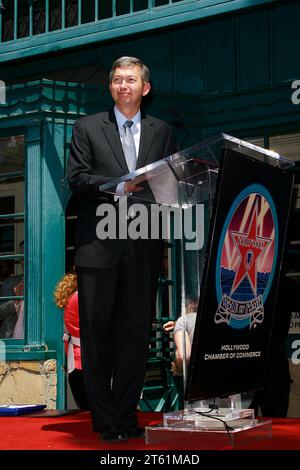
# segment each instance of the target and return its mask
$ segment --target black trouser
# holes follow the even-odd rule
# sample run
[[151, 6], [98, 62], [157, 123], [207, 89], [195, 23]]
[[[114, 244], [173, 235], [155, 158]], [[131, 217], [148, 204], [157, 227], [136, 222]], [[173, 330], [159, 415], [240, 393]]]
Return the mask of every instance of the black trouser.
[[81, 350], [85, 388], [88, 398], [95, 431], [103, 431], [116, 426], [124, 428], [138, 424], [135, 412], [143, 384], [149, 341], [151, 318], [155, 306], [158, 272], [150, 265], [143, 243], [139, 240], [128, 243], [128, 249], [124, 251], [122, 258], [117, 266], [112, 269], [100, 269], [77, 267], [78, 281]]

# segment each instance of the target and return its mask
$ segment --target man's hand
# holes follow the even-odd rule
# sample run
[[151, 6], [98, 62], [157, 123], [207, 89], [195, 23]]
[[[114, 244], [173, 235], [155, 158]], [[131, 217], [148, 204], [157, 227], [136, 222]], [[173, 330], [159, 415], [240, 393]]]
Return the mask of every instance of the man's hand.
[[124, 193], [131, 193], [143, 190], [144, 188], [141, 186], [136, 185], [133, 181], [129, 181], [125, 183], [124, 188]]

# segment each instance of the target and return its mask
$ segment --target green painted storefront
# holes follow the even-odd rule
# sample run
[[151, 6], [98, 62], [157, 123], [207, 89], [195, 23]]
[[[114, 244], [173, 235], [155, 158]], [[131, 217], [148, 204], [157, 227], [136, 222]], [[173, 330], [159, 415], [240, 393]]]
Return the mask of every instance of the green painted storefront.
[[[73, 122], [82, 115], [107, 109], [111, 104], [106, 77], [113, 60], [122, 55], [141, 56], [152, 72], [153, 92], [147, 104], [147, 112], [168, 121], [173, 128], [182, 149], [221, 131], [243, 138], [261, 138], [266, 146], [272, 146], [272, 137], [284, 134], [298, 134], [300, 130], [300, 107], [292, 103], [292, 82], [300, 77], [300, 30], [298, 24], [300, 5], [298, 1], [249, 2], [241, 1], [213, 2], [179, 1], [171, 7], [177, 9], [173, 15], [167, 15], [167, 6], [161, 6], [160, 14], [156, 11], [143, 20], [141, 12], [113, 19], [110, 28], [94, 30], [95, 24], [42, 35], [25, 39], [0, 44], [1, 58], [0, 79], [7, 84], [6, 103], [0, 106], [0, 138], [24, 134], [25, 144], [25, 204], [24, 213], [25, 249], [26, 323], [24, 340], [6, 340], [7, 359], [13, 361], [43, 361], [49, 359], [57, 359], [57, 408], [65, 407], [65, 383], [62, 315], [53, 303], [53, 289], [65, 270], [66, 252], [66, 212], [70, 195], [65, 175]], [[299, 267], [299, 254], [295, 249], [294, 260]], [[299, 220], [299, 208], [295, 213], [295, 221]], [[175, 268], [172, 279], [176, 283]], [[173, 296], [173, 308], [177, 297]], [[300, 238], [295, 232], [296, 241]]]

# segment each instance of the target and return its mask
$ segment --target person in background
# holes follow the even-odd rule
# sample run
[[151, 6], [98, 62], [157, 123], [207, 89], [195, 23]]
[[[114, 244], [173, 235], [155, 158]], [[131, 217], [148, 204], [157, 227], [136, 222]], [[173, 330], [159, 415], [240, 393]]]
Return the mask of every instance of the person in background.
[[82, 372], [79, 323], [78, 308], [77, 275], [74, 273], [70, 273], [65, 275], [57, 285], [54, 294], [56, 305], [60, 308], [64, 308], [64, 319], [65, 331], [64, 336], [65, 348], [67, 359], [68, 380], [73, 396], [78, 407], [82, 409], [88, 409], [88, 403], [84, 386]]
[[[183, 341], [184, 321], [181, 315], [176, 322], [171, 320], [167, 322], [163, 325], [163, 330], [168, 333], [173, 332], [174, 336], [175, 348], [175, 356], [174, 361], [171, 366], [173, 375], [182, 375], [183, 371], [183, 360], [184, 356], [183, 347]], [[185, 341], [185, 357], [187, 365], [188, 365], [190, 358], [194, 332], [197, 313], [197, 308], [198, 302], [196, 299], [188, 298], [186, 300], [186, 317], [185, 326], [186, 330]]]

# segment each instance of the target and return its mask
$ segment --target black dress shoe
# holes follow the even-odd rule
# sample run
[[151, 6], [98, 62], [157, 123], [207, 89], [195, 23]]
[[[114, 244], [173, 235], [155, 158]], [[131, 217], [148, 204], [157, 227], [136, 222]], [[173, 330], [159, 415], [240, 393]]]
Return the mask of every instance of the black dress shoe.
[[125, 431], [121, 430], [110, 430], [100, 433], [100, 435], [101, 439], [107, 442], [120, 442], [127, 441], [128, 439], [128, 437]]
[[137, 426], [131, 426], [133, 427], [125, 428], [124, 427], [124, 431], [128, 437], [129, 438], [143, 438], [145, 435], [145, 429]]

